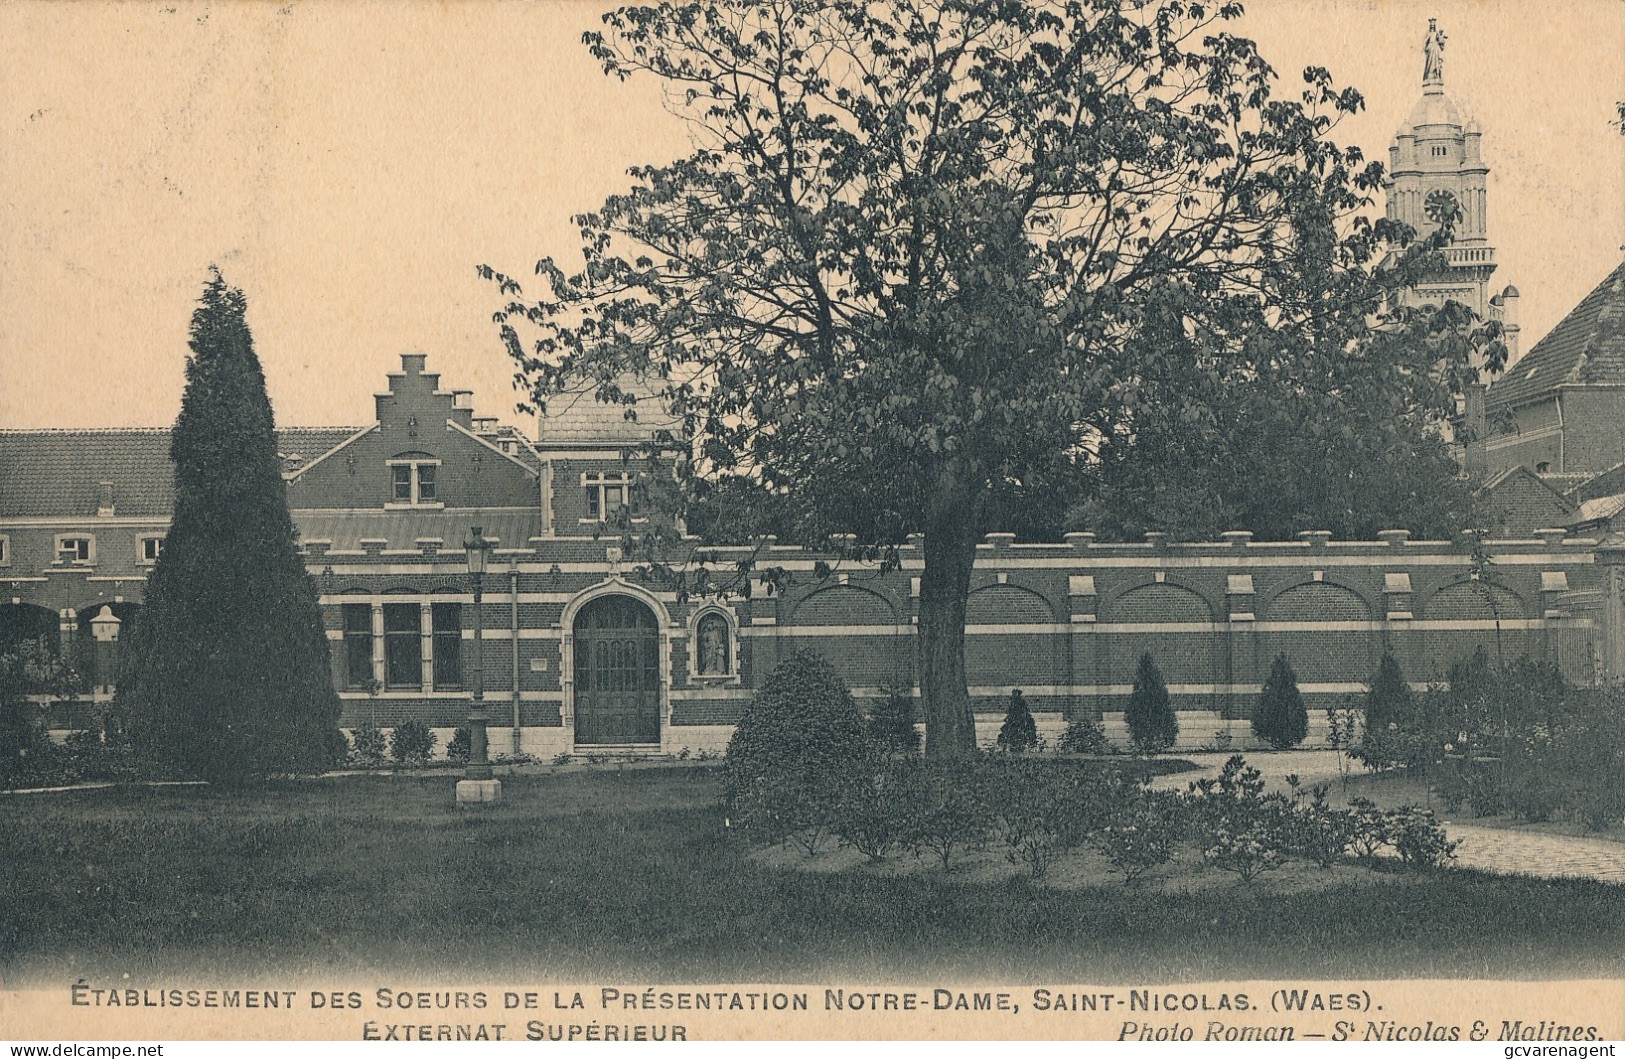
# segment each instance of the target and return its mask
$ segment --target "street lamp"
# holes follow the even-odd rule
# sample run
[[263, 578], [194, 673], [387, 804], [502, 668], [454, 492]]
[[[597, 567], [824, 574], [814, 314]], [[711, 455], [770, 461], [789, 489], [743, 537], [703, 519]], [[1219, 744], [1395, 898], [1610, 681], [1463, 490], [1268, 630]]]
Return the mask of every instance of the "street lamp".
[[456, 804], [494, 803], [500, 801], [501, 783], [493, 775], [488, 758], [487, 713], [484, 705], [482, 644], [483, 622], [482, 618], [483, 578], [493, 544], [482, 535], [482, 527], [475, 526], [464, 546], [467, 568], [472, 580], [474, 625], [473, 648], [473, 693], [468, 720], [470, 733], [470, 752], [464, 778], [456, 784]]
[[92, 687], [92, 697], [99, 689], [111, 695], [116, 670], [114, 653], [119, 636], [121, 621], [113, 612], [110, 605], [103, 605], [99, 613], [89, 621], [96, 647], [95, 664], [98, 685]]

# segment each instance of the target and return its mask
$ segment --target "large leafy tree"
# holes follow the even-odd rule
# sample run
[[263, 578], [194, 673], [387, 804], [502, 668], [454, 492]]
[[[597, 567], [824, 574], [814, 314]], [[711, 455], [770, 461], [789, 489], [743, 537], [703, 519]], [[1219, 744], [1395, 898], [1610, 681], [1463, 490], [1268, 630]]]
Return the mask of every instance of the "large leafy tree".
[[1091, 530], [1106, 539], [1135, 540], [1153, 529], [1187, 540], [1213, 539], [1221, 530], [1246, 529], [1265, 540], [1287, 540], [1304, 530], [1329, 530], [1342, 539], [1372, 539], [1379, 530], [1404, 527], [1417, 536], [1448, 538], [1474, 523], [1474, 500], [1450, 444], [1448, 430], [1464, 440], [1464, 424], [1446, 425], [1454, 393], [1470, 382], [1468, 372], [1447, 370], [1479, 358], [1498, 365], [1506, 356], [1497, 324], [1478, 321], [1459, 303], [1415, 308], [1393, 307], [1404, 283], [1432, 260], [1448, 232], [1419, 245], [1397, 266], [1368, 275], [1353, 272], [1351, 290], [1325, 294], [1313, 332], [1279, 335], [1285, 356], [1235, 359], [1200, 336], [1182, 333], [1180, 319], [1155, 314], [1134, 341], [1156, 347], [1138, 381], [1143, 395], [1102, 440], [1096, 458], [1081, 468], [1066, 528]]
[[135, 624], [120, 694], [130, 708], [131, 734], [143, 759], [160, 772], [236, 782], [276, 773], [316, 771], [330, 764], [344, 741], [337, 727], [339, 704], [331, 683], [329, 651], [315, 589], [297, 549], [264, 379], [245, 319], [245, 297], [214, 271], [192, 317], [186, 391], [171, 439], [177, 497], [171, 528], [149, 581], [141, 620]]
[[529, 298], [515, 277], [483, 267], [507, 298], [497, 322], [535, 402], [574, 388], [629, 405], [640, 391], [677, 419], [693, 445], [693, 479], [745, 478], [806, 541], [840, 532], [877, 545], [924, 532], [919, 631], [928, 754], [958, 754], [975, 747], [963, 652], [966, 603], [977, 538], [1034, 497], [1051, 497], [1122, 423], [1154, 399], [1169, 362], [1146, 323], [1199, 339], [1217, 375], [1284, 364], [1320, 340], [1321, 297], [1362, 294], [1327, 278], [1363, 275], [1383, 232], [1351, 220], [1377, 185], [1378, 170], [1327, 139], [1339, 115], [1358, 109], [1361, 97], [1311, 68], [1300, 93], [1286, 96], [1252, 42], [1226, 31], [1241, 7], [1170, 0], [894, 0], [884, 4], [850, 0], [691, 0], [617, 9], [586, 42], [612, 77], [653, 76], [669, 88], [669, 106], [690, 124], [696, 150], [675, 162], [632, 169], [632, 186], [579, 219], [585, 264], [575, 272], [543, 259], [544, 294]]

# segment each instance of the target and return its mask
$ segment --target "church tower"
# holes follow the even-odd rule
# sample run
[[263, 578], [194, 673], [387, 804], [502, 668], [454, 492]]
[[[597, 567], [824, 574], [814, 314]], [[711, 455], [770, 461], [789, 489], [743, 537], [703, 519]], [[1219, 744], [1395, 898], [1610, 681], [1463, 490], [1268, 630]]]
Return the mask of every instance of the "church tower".
[[1495, 251], [1488, 239], [1486, 181], [1488, 170], [1479, 153], [1482, 131], [1475, 119], [1464, 117], [1444, 88], [1444, 33], [1437, 28], [1437, 19], [1431, 19], [1424, 43], [1422, 94], [1391, 145], [1385, 186], [1388, 218], [1411, 226], [1421, 239], [1437, 229], [1439, 218], [1449, 212], [1456, 217], [1453, 242], [1444, 250], [1449, 263], [1444, 271], [1426, 278], [1408, 298], [1415, 303], [1441, 303], [1447, 299], [1465, 304], [1485, 319], [1500, 317], [1503, 298], [1492, 299], [1488, 280], [1496, 268]]

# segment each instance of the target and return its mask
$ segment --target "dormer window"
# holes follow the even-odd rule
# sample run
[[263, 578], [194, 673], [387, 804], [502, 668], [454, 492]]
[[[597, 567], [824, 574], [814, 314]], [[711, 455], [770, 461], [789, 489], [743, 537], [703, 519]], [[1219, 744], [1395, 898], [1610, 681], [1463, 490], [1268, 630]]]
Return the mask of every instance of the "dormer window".
[[403, 453], [387, 461], [391, 474], [391, 501], [389, 506], [442, 506], [438, 497], [437, 475], [441, 460], [427, 453]]
[[95, 561], [95, 544], [93, 536], [83, 535], [64, 535], [58, 537], [56, 543], [56, 558], [58, 563], [67, 564], [89, 564]]

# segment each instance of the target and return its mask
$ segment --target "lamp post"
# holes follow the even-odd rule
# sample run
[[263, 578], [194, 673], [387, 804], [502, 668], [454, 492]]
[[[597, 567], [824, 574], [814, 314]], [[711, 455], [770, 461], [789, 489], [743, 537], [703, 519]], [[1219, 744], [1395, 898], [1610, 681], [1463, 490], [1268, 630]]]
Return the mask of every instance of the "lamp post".
[[482, 616], [483, 580], [492, 544], [482, 536], [482, 527], [475, 526], [464, 545], [467, 567], [473, 586], [473, 693], [468, 720], [470, 733], [470, 752], [464, 778], [458, 782], [456, 789], [457, 805], [500, 802], [501, 784], [493, 775], [488, 758], [487, 714], [484, 703], [482, 642], [483, 624]]
[[96, 686], [92, 686], [92, 698], [99, 691], [109, 694], [113, 692], [114, 676], [116, 670], [114, 653], [119, 636], [121, 621], [113, 612], [110, 605], [104, 605], [98, 614], [90, 620], [95, 646], [95, 669], [97, 676]]

